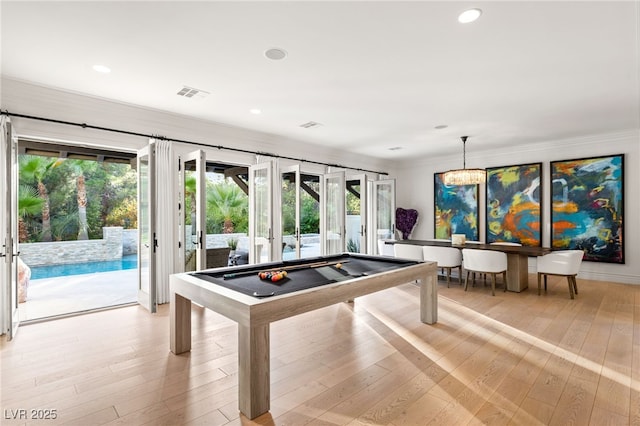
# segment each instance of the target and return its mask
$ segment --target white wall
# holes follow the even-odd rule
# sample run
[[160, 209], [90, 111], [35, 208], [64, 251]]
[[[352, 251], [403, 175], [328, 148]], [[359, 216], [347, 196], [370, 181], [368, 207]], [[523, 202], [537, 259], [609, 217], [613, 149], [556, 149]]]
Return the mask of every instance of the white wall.
[[[476, 152], [467, 150], [467, 166], [472, 167], [496, 167], [539, 162], [543, 163], [542, 187], [543, 205], [543, 222], [542, 227], [543, 245], [548, 247], [550, 243], [550, 186], [549, 177], [551, 161], [606, 155], [625, 154], [624, 163], [624, 237], [625, 265], [594, 262], [583, 262], [579, 277], [596, 280], [636, 284], [640, 285], [640, 196], [640, 130], [634, 129], [613, 134], [595, 135], [570, 139], [542, 142], [526, 146], [519, 146], [507, 151], [492, 151]], [[424, 158], [400, 164], [397, 170], [397, 207], [417, 209], [419, 213], [419, 221], [412, 235], [414, 239], [432, 238], [434, 234], [434, 173], [442, 172], [460, 167], [462, 152], [461, 155], [435, 158]], [[479, 194], [480, 228], [480, 239], [485, 240], [485, 197], [484, 186], [481, 185]], [[529, 266], [530, 272], [535, 272], [535, 260], [531, 259]]]
[[[200, 143], [215, 147], [219, 145], [239, 149], [264, 152], [355, 168], [386, 172], [386, 161], [310, 144], [273, 135], [165, 112], [35, 85], [4, 77], [0, 82], [1, 109], [16, 114], [35, 116], [122, 130], [138, 133], [159, 135], [164, 137]], [[146, 137], [125, 135], [116, 133], [13, 117], [12, 121], [20, 136], [38, 138], [134, 151], [146, 145], [148, 141]], [[208, 149], [208, 159], [248, 165], [258, 162], [255, 155], [215, 149]], [[314, 170], [320, 168], [325, 172], [324, 167], [304, 162], [301, 168]], [[176, 148], [177, 153], [187, 151], [191, 147]], [[192, 146], [196, 150], [202, 147]], [[264, 155], [260, 161], [266, 161]]]
[[[1, 81], [1, 108], [12, 113], [45, 117], [168, 137], [207, 144], [213, 147], [205, 149], [208, 159], [238, 164], [253, 164], [267, 159], [248, 154], [230, 152], [213, 148], [219, 145], [278, 154], [365, 169], [388, 172], [397, 179], [397, 207], [418, 209], [420, 216], [413, 238], [433, 238], [433, 173], [460, 167], [460, 155], [419, 159], [401, 163], [392, 163], [386, 160], [363, 157], [258, 132], [96, 98], [34, 85], [4, 77]], [[543, 142], [528, 146], [515, 147], [508, 152], [498, 151], [475, 152], [468, 149], [467, 165], [490, 167], [537, 162], [543, 162], [543, 196], [545, 201], [543, 215], [543, 244], [548, 247], [550, 234], [549, 161], [625, 153], [625, 265], [583, 262], [580, 276], [588, 279], [640, 284], [640, 217], [637, 213], [640, 207], [640, 130], [633, 129], [619, 133]], [[19, 135], [134, 151], [147, 145], [146, 137], [124, 135], [27, 119], [12, 118]], [[479, 196], [481, 217], [480, 234], [484, 240], [484, 187]], [[303, 171], [331, 172], [315, 164], [302, 163]], [[176, 144], [175, 149], [178, 154], [191, 150], [191, 145]], [[530, 272], [535, 271], [535, 262], [530, 262]]]
[[[205, 153], [207, 160], [245, 166], [273, 160], [274, 157], [218, 148], [219, 146], [310, 160], [300, 162], [301, 171], [322, 174], [344, 168], [335, 166], [330, 167], [314, 163], [319, 162], [344, 166], [349, 174], [350, 168], [372, 170], [384, 172], [385, 161], [280, 137], [274, 135], [165, 112], [36, 85], [3, 77], [0, 81], [0, 108], [12, 114], [11, 118], [17, 137], [83, 146], [114, 149], [133, 153], [149, 144], [149, 135], [159, 135], [171, 140], [189, 141], [193, 143], [171, 142], [174, 159], [197, 149], [202, 149]], [[176, 212], [173, 218], [176, 226], [176, 236], [179, 232], [177, 215], [178, 193], [177, 171], [173, 170], [175, 186], [164, 204], [156, 207]], [[47, 118], [53, 120], [127, 131], [134, 134], [125, 134], [15, 116], [16, 115]], [[181, 271], [181, 253], [175, 253], [176, 264], [168, 273]], [[294, 163], [293, 160], [278, 158], [273, 162], [284, 165]], [[163, 289], [159, 289], [159, 301], [163, 303]], [[173, 242], [172, 236], [165, 236], [165, 241]], [[161, 286], [164, 281], [158, 277]]]

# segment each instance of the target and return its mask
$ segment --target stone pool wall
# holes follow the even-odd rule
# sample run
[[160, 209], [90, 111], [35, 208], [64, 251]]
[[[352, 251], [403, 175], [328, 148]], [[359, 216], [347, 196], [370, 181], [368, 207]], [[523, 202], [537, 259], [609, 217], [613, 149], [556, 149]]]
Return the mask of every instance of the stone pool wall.
[[[52, 242], [24, 243], [19, 244], [20, 257], [25, 264], [31, 267], [36, 266], [68, 264], [101, 261], [108, 261], [121, 259], [123, 255], [136, 253], [135, 249], [137, 238], [137, 230], [125, 230], [121, 227], [103, 227], [103, 239], [95, 240], [65, 241]], [[131, 249], [132, 231], [136, 233], [133, 237], [133, 253]]]

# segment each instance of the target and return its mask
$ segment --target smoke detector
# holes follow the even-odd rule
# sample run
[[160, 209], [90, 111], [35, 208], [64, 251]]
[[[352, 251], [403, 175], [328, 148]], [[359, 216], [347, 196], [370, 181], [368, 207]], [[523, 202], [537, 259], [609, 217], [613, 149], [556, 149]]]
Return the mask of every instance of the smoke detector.
[[278, 48], [270, 48], [265, 51], [264, 54], [268, 59], [275, 60], [281, 60], [287, 57], [287, 53], [284, 49]]

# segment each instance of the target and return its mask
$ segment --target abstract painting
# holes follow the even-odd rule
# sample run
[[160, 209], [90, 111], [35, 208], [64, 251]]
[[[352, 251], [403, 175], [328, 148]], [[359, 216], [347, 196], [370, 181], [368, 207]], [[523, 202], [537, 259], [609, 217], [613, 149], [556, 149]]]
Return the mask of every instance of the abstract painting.
[[499, 242], [511, 242], [520, 243], [525, 246], [541, 246], [541, 163], [489, 168], [487, 170], [486, 201], [486, 243]]
[[434, 173], [434, 198], [435, 238], [450, 239], [452, 234], [465, 234], [467, 240], [477, 241], [479, 239], [478, 222], [478, 185], [463, 185], [459, 186], [451, 185], [445, 185], [442, 180], [443, 173]]
[[624, 154], [609, 156], [551, 162], [551, 186], [552, 198], [551, 221], [551, 244], [554, 249], [576, 249], [585, 251], [584, 260], [615, 263], [624, 263], [623, 236], [623, 225], [624, 205], [623, 176]]

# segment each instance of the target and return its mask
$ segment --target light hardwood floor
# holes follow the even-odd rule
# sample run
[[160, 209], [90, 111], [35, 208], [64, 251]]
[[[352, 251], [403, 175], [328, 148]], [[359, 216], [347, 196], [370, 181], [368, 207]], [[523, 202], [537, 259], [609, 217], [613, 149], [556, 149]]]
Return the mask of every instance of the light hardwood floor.
[[[456, 284], [439, 284], [439, 322], [433, 326], [419, 323], [419, 289], [412, 283], [357, 299], [354, 304], [343, 303], [271, 324], [272, 410], [252, 422], [237, 415], [237, 328], [235, 323], [207, 310], [193, 308], [193, 351], [177, 357], [169, 353], [169, 306], [163, 305], [157, 315], [148, 315], [142, 308], [134, 306], [21, 327], [15, 340], [1, 345], [2, 424], [205, 425], [472, 425], [483, 424], [554, 425], [640, 425], [640, 286], [578, 280], [578, 298], [570, 301], [566, 280], [550, 277], [548, 293], [539, 297], [533, 288], [519, 294], [499, 291], [492, 298], [489, 286], [471, 288], [466, 293]], [[56, 410], [56, 420], [31, 420], [32, 410]], [[24, 409], [29, 420], [10, 420]]]

